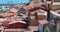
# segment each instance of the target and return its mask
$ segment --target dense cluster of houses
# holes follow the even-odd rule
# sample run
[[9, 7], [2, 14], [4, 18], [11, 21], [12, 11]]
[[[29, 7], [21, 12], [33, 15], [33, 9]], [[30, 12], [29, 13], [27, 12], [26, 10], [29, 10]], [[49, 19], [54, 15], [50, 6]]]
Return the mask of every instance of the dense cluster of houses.
[[[40, 0], [39, 1], [36, 0], [36, 1], [31, 1], [30, 3], [27, 3], [27, 4], [17, 4], [17, 5], [14, 5], [8, 9], [7, 9], [7, 11], [3, 13], [0, 13], [0, 16], [1, 18], [0, 18], [0, 32], [19, 32], [21, 30], [22, 32], [24, 32], [24, 31], [27, 32], [27, 31], [25, 31], [27, 29], [28, 26], [30, 29], [32, 29], [33, 31], [29, 31], [32, 32], [35, 31], [35, 29], [38, 30], [38, 25], [39, 23], [44, 24], [47, 23], [47, 20], [45, 20], [45, 19], [47, 19], [47, 12], [46, 11], [47, 11], [47, 8], [42, 6], [43, 3], [40, 2]], [[30, 21], [30, 23], [28, 22], [26, 22], [22, 20], [25, 19], [26, 17], [29, 17], [29, 19], [27, 21]], [[21, 12], [18, 12], [18, 11], [21, 11]], [[43, 22], [43, 21], [45, 21]], [[28, 25], [28, 24], [30, 24]], [[44, 3], [45, 4], [45, 3]], [[28, 5], [27, 5], [28, 4]], [[19, 15], [20, 14], [20, 15]], [[37, 16], [36, 15], [37, 15]], [[43, 19], [44, 19], [44, 20]], [[34, 28], [34, 29], [33, 29]]]

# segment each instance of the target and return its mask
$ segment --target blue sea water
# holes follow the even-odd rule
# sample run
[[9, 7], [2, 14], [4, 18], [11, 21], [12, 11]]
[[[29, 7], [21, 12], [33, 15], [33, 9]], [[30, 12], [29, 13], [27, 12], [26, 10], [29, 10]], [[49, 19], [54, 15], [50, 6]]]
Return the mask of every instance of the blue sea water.
[[0, 4], [18, 4], [27, 3], [31, 1], [29, 0], [0, 0]]

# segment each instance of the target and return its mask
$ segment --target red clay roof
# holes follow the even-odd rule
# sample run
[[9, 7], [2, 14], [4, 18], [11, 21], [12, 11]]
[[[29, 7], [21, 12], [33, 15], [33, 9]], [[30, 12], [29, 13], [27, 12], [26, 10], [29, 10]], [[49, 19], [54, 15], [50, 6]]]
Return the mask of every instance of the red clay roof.
[[45, 11], [49, 10], [43, 7], [35, 7], [28, 10], [29, 11], [31, 12], [34, 11], [41, 9]]

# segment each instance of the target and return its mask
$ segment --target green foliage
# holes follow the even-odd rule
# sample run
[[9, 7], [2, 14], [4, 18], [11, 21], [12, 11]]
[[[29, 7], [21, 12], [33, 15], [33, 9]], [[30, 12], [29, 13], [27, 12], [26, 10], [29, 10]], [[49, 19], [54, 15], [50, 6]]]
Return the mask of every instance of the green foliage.
[[46, 27], [46, 32], [50, 32], [49, 27]]
[[60, 30], [57, 30], [57, 32], [60, 32]]
[[[50, 32], [49, 27], [46, 27], [46, 32]], [[60, 32], [60, 30], [55, 31], [58, 32]]]
[[0, 13], [4, 13], [8, 10], [0, 10]]

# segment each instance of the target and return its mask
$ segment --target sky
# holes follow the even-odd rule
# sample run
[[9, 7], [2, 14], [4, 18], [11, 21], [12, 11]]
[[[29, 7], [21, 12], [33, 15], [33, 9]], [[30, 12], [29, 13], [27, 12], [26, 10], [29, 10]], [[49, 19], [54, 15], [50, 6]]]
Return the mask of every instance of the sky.
[[18, 4], [27, 3], [31, 1], [29, 0], [0, 0], [0, 4]]

